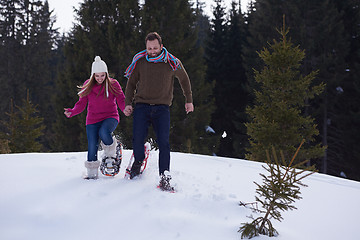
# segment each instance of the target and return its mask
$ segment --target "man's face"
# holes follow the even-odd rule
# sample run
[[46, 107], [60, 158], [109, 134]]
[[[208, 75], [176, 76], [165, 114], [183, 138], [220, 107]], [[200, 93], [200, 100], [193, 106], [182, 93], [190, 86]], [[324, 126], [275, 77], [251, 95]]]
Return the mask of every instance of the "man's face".
[[146, 47], [147, 53], [151, 58], [156, 57], [161, 53], [163, 46], [162, 44], [160, 45], [158, 40], [156, 39], [154, 40], [148, 40], [146, 43]]

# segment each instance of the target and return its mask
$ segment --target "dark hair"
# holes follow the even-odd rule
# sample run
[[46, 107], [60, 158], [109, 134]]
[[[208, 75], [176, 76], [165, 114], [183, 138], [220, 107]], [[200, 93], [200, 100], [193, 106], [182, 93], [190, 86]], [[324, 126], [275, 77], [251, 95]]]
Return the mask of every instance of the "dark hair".
[[160, 35], [156, 32], [152, 32], [148, 34], [145, 39], [145, 43], [146, 45], [147, 41], [152, 41], [157, 39], [160, 45], [162, 45], [162, 40]]

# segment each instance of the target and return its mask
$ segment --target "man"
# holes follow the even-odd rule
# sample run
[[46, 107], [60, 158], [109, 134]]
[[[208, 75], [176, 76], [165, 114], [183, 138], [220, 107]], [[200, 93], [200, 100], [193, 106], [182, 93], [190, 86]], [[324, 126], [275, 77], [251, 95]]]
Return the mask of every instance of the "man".
[[[193, 112], [194, 108], [192, 101], [192, 96], [190, 80], [180, 60], [169, 53], [162, 43], [162, 39], [158, 33], [152, 32], [147, 35], [145, 39], [146, 49], [135, 55], [132, 62], [124, 74], [128, 79], [125, 94], [125, 102], [126, 106], [124, 112], [126, 116], [130, 116], [133, 112], [133, 150], [135, 160], [131, 168], [130, 175], [130, 179], [132, 179], [140, 174], [140, 170], [144, 157], [144, 143], [148, 134], [148, 129], [151, 123], [156, 134], [159, 151], [159, 168], [160, 182], [159, 186], [162, 190], [169, 191], [173, 190], [169, 182], [171, 178], [169, 174], [170, 166], [170, 146], [169, 142], [170, 122], [170, 114], [169, 107], [172, 103], [174, 78], [178, 79], [185, 97], [185, 109], [186, 113]], [[131, 106], [134, 102], [135, 107]]]

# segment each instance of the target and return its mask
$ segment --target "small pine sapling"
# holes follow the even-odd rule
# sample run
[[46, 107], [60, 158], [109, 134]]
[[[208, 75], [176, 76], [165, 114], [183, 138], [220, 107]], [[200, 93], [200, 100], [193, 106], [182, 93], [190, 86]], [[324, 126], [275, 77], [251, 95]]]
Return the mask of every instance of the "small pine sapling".
[[[250, 223], [243, 223], [238, 232], [241, 232], [241, 238], [251, 238], [260, 234], [270, 236], [270, 237], [278, 235], [278, 233], [272, 224], [271, 219], [282, 221], [281, 211], [284, 211], [298, 209], [293, 204], [297, 200], [301, 199], [300, 194], [300, 187], [308, 187], [300, 181], [315, 172], [314, 166], [307, 167], [303, 169], [297, 169], [304, 166], [307, 160], [294, 165], [292, 165], [299, 151], [305, 140], [303, 140], [293, 156], [288, 166], [286, 166], [285, 158], [281, 150], [280, 152], [281, 158], [281, 163], [280, 163], [276, 153], [275, 148], [272, 148], [272, 153], [275, 163], [271, 163], [270, 153], [266, 150], [267, 159], [266, 166], [262, 166], [269, 174], [268, 176], [260, 173], [263, 179], [263, 183], [261, 185], [255, 182], [257, 187], [256, 192], [257, 196], [255, 196], [256, 202], [252, 203], [244, 203], [240, 202], [240, 206], [249, 207], [253, 212], [264, 215], [256, 218]], [[258, 208], [258, 204], [261, 205], [261, 209]]]

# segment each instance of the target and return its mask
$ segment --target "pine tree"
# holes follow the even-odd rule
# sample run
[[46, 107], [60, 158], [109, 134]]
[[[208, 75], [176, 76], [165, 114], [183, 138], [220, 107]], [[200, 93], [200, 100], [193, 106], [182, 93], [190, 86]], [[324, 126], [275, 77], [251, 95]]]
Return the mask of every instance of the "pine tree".
[[[222, 75], [225, 71], [224, 66], [225, 51], [226, 29], [226, 19], [225, 8], [222, 0], [214, 0], [215, 6], [213, 10], [213, 17], [210, 23], [210, 30], [209, 32], [205, 50], [205, 58], [207, 67], [206, 74], [206, 81], [214, 85], [214, 88], [212, 97], [214, 98], [215, 110], [211, 116], [211, 121], [210, 126], [214, 129], [219, 142], [216, 153], [218, 155], [224, 155], [225, 153], [220, 150], [221, 146], [222, 146], [220, 140], [224, 130], [221, 125], [222, 116], [219, 117], [219, 111], [223, 105], [221, 102], [222, 91], [224, 88], [223, 82], [224, 76]], [[231, 143], [230, 146], [232, 148]]]
[[59, 61], [58, 66], [58, 70], [55, 85], [55, 89], [52, 101], [54, 104], [54, 113], [56, 121], [52, 126], [52, 132], [54, 133], [54, 137], [50, 142], [52, 150], [57, 151], [77, 151], [86, 149], [84, 145], [87, 142], [84, 139], [83, 131], [85, 131], [85, 125], [84, 114], [82, 114], [76, 118], [67, 119], [64, 114], [63, 107], [72, 107], [74, 103], [78, 100], [76, 86], [74, 76], [77, 73], [75, 69], [72, 61], [66, 61], [66, 58], [60, 55], [64, 48], [61, 44], [65, 42], [64, 37], [58, 49], [58, 57]]
[[254, 107], [248, 107], [247, 112], [252, 120], [246, 125], [250, 141], [249, 153], [246, 157], [251, 160], [262, 161], [266, 160], [265, 152], [273, 146], [276, 149], [283, 152], [285, 159], [290, 159], [295, 149], [296, 144], [304, 138], [307, 142], [305, 148], [299, 156], [297, 160], [311, 159], [323, 155], [324, 148], [318, 145], [313, 146], [314, 139], [318, 134], [314, 120], [309, 116], [304, 116], [305, 100], [314, 98], [316, 95], [320, 94], [324, 87], [323, 83], [312, 87], [316, 72], [313, 72], [303, 77], [300, 73], [300, 64], [306, 54], [298, 47], [294, 47], [290, 40], [287, 39], [288, 29], [285, 29], [285, 23], [280, 31], [281, 39], [278, 43], [275, 39], [272, 44], [269, 44], [269, 48], [265, 48], [259, 53], [259, 57], [264, 61], [265, 66], [260, 72], [255, 70], [255, 80], [260, 87], [259, 91], [255, 91], [256, 101]]
[[[218, 80], [222, 78], [221, 75], [224, 71], [223, 66], [225, 49], [226, 29], [226, 17], [225, 8], [223, 5], [223, 0], [215, 0], [215, 6], [213, 12], [213, 17], [210, 24], [210, 30], [206, 48], [205, 53], [207, 67], [206, 78], [208, 82], [215, 82], [216, 85]], [[217, 85], [214, 91], [214, 95], [217, 96]]]
[[[344, 25], [339, 12], [336, 8], [333, 1], [328, 0], [320, 3], [315, 11], [310, 14], [318, 21], [313, 30], [321, 35], [314, 36], [317, 40], [319, 45], [312, 46], [313, 43], [306, 42], [304, 46], [307, 50], [308, 57], [304, 63], [304, 69], [310, 69], [319, 68], [318, 80], [326, 83], [326, 87], [320, 98], [310, 101], [311, 106], [318, 106], [309, 110], [309, 114], [313, 115], [317, 120], [319, 126], [321, 139], [323, 146], [327, 146], [324, 156], [317, 164], [322, 173], [327, 173], [336, 174], [336, 170], [332, 166], [340, 164], [338, 154], [342, 148], [346, 147], [341, 141], [341, 122], [340, 120], [342, 106], [338, 105], [339, 101], [338, 87], [342, 85], [343, 80], [346, 75], [346, 67], [344, 59], [348, 51], [348, 43], [345, 38], [344, 29]], [[313, 34], [306, 33], [303, 38], [309, 39]], [[319, 15], [324, 14], [323, 10], [326, 10], [326, 15]]]
[[[2, 19], [0, 28], [1, 32], [0, 36], [1, 40], [0, 51], [2, 56], [0, 69], [2, 86], [1, 95], [5, 99], [0, 106], [3, 111], [9, 111], [10, 98], [16, 106], [21, 104], [21, 96], [25, 89], [30, 89], [32, 101], [39, 106], [39, 113], [44, 119], [44, 123], [50, 130], [51, 121], [53, 120], [52, 115], [44, 114], [51, 111], [50, 93], [52, 94], [51, 87], [53, 82], [52, 67], [50, 61], [52, 57], [52, 50], [57, 33], [52, 27], [53, 22], [47, 1], [37, 0], [23, 1], [25, 0], [7, 1], [7, 0], [0, 3]], [[45, 138], [49, 135], [47, 134], [40, 138], [42, 143], [48, 142]], [[4, 119], [3, 115], [0, 119]]]
[[[63, 113], [63, 107], [72, 107], [78, 99], [77, 92], [77, 86], [81, 85], [85, 80], [89, 78], [91, 66], [95, 56], [99, 55], [107, 64], [110, 76], [118, 80], [121, 86], [125, 89], [126, 83], [123, 74], [132, 58], [136, 50], [132, 49], [139, 49], [139, 5], [137, 1], [127, 0], [106, 1], [100, 0], [91, 1], [87, 0], [80, 5], [80, 9], [76, 11], [78, 24], [75, 25], [69, 35], [64, 41], [64, 57], [65, 59], [56, 81], [57, 95], [55, 99], [56, 105], [57, 122], [52, 126], [56, 135], [52, 146], [58, 150], [75, 151], [87, 149], [87, 144], [85, 126], [85, 112], [79, 116], [71, 119], [66, 119]], [[123, 137], [123, 144], [128, 147], [131, 146], [131, 121], [121, 115], [121, 120], [115, 132]]]
[[[215, 83], [214, 94], [216, 109], [212, 116], [211, 126], [215, 129], [220, 140], [219, 148], [216, 155], [232, 157], [244, 157], [247, 140], [246, 130], [243, 123], [246, 122], [245, 108], [248, 103], [248, 85], [242, 58], [246, 35], [244, 16], [241, 12], [241, 7], [233, 0], [228, 19], [223, 6], [223, 0], [216, 0], [213, 15], [207, 48], [206, 49], [206, 58], [208, 67], [207, 72], [207, 81]], [[226, 133], [226, 137], [221, 137], [223, 133]]]
[[28, 30], [28, 36], [22, 52], [24, 73], [22, 76], [25, 84], [32, 94], [31, 98], [34, 103], [38, 105], [40, 117], [44, 118], [44, 123], [46, 126], [46, 132], [41, 140], [42, 144], [46, 146], [46, 148], [50, 148], [49, 141], [53, 136], [51, 131], [51, 125], [55, 120], [54, 115], [48, 113], [55, 111], [52, 107], [51, 97], [54, 91], [54, 72], [55, 70], [51, 63], [54, 55], [52, 50], [55, 46], [55, 41], [58, 35], [57, 31], [53, 29], [54, 20], [51, 15], [53, 14], [49, 9], [48, 2], [43, 3], [43, 1], [28, 1], [25, 9], [27, 13], [26, 18], [22, 19], [23, 24]]
[[245, 154], [245, 148], [248, 144], [246, 130], [244, 123], [247, 121], [245, 110], [249, 102], [248, 82], [246, 77], [242, 55], [243, 55], [243, 48], [245, 44], [246, 34], [244, 19], [244, 16], [241, 12], [241, 8], [233, 1], [226, 30], [224, 67], [225, 71], [223, 72], [221, 96], [217, 96], [218, 100], [217, 109], [215, 113], [217, 121], [221, 123], [221, 127], [226, 131], [228, 135], [226, 138], [222, 138], [219, 151], [219, 155], [235, 157], [240, 158], [244, 158]]
[[196, 47], [200, 47], [203, 49], [205, 49], [206, 41], [208, 34], [210, 30], [210, 22], [209, 18], [204, 12], [204, 3], [200, 2], [197, 0], [196, 3], [196, 7], [195, 11], [197, 19], [196, 22], [196, 26], [198, 30], [198, 34]]
[[9, 145], [9, 141], [0, 137], [0, 154], [6, 154], [11, 152]]
[[[295, 168], [303, 167], [307, 161], [301, 162], [297, 164], [293, 164], [295, 159], [298, 154], [301, 147], [305, 140], [303, 140], [290, 161], [286, 161], [282, 151], [279, 152], [281, 157], [280, 161], [274, 147], [272, 150], [272, 157], [273, 161], [271, 161], [269, 151], [266, 151], [267, 159], [266, 166], [262, 166], [268, 173], [270, 175], [260, 174], [264, 180], [262, 184], [255, 183], [257, 187], [256, 192], [257, 194], [255, 203], [246, 203], [240, 202], [240, 206], [245, 206], [252, 205], [251, 209], [256, 213], [263, 214], [263, 216], [259, 216], [250, 223], [243, 223], [238, 232], [241, 232], [241, 238], [252, 238], [261, 234], [271, 237], [278, 235], [277, 231], [273, 226], [271, 220], [274, 219], [278, 221], [284, 220], [280, 212], [297, 209], [293, 204], [297, 200], [301, 199], [300, 187], [308, 187], [300, 181], [314, 173], [314, 166], [307, 167], [303, 170], [298, 170]], [[258, 202], [261, 207], [259, 210], [258, 206]]]
[[360, 2], [355, 0], [336, 1], [337, 8], [342, 15], [342, 19], [344, 23], [345, 31], [345, 36], [349, 43], [349, 51], [345, 58], [346, 66], [346, 76], [343, 82], [337, 86], [338, 104], [340, 108], [336, 123], [340, 129], [337, 141], [341, 143], [341, 147], [329, 153], [331, 159], [339, 159], [336, 161], [330, 161], [328, 167], [329, 173], [338, 175], [341, 171], [350, 179], [360, 180], [359, 172], [360, 170], [360, 152], [358, 147], [357, 147], [360, 140], [359, 126], [360, 122], [360, 108], [358, 103], [360, 102], [360, 18]]
[[[16, 24], [22, 13], [19, 7], [21, 0], [5, 0], [0, 2], [0, 9], [1, 13], [0, 24], [0, 52], [1, 56], [0, 61], [0, 81], [2, 86], [0, 89], [0, 94], [3, 100], [0, 104], [0, 112], [6, 112], [10, 110], [10, 99], [13, 99], [15, 104], [21, 104], [21, 95], [26, 89], [22, 77], [22, 59], [21, 55], [22, 45], [22, 40], [17, 37], [19, 26]], [[0, 120], [5, 120], [5, 116], [1, 114]]]
[[314, 81], [314, 84], [325, 83], [326, 87], [319, 98], [308, 100], [304, 111], [305, 115], [310, 115], [314, 117], [316, 123], [319, 127], [320, 134], [316, 138], [316, 142], [322, 142], [322, 146], [327, 146], [327, 150], [322, 158], [312, 160], [322, 172], [327, 172], [335, 175], [335, 167], [341, 162], [346, 160], [342, 157], [338, 155], [339, 150], [346, 147], [339, 137], [342, 135], [341, 123], [338, 118], [341, 114], [341, 107], [339, 104], [339, 97], [341, 97], [336, 89], [342, 86], [343, 79], [346, 75], [346, 67], [344, 59], [348, 51], [348, 42], [344, 33], [344, 26], [341, 14], [334, 4], [335, 0], [317, 1], [305, 0], [300, 2], [293, 0], [279, 2], [274, 0], [258, 0], [250, 17], [249, 28], [250, 35], [248, 39], [249, 45], [246, 51], [247, 74], [252, 87], [256, 89], [258, 87], [253, 80], [253, 74], [251, 68], [259, 69], [263, 64], [255, 58], [253, 54], [258, 51], [269, 41], [274, 38], [276, 32], [273, 26], [277, 25], [284, 14], [291, 30], [289, 35], [294, 43], [302, 46], [306, 51], [307, 58], [304, 61], [300, 70], [303, 75], [307, 75], [316, 69], [319, 71], [317, 77]]
[[16, 153], [19, 152], [37, 152], [41, 151], [43, 146], [37, 139], [43, 135], [43, 130], [45, 129], [45, 125], [43, 125], [43, 118], [39, 117], [37, 108], [38, 106], [33, 104], [30, 99], [28, 90], [26, 99], [23, 99], [23, 103], [21, 107], [20, 106], [16, 106], [17, 111], [12, 108], [12, 112], [6, 114], [9, 118], [9, 122], [3, 122], [8, 131], [6, 135], [9, 142], [9, 146], [12, 152]]
[[[172, 151], [178, 151], [211, 154], [214, 152], [215, 139], [204, 130], [210, 123], [211, 114], [213, 111], [213, 105], [210, 97], [213, 86], [205, 81], [205, 64], [203, 60], [203, 49], [197, 44], [198, 36], [198, 30], [196, 24], [196, 11], [191, 5], [188, 0], [163, 0], [159, 1], [149, 0], [144, 3], [142, 10], [142, 20], [141, 31], [145, 36], [148, 32], [157, 31], [162, 37], [164, 46], [173, 54], [181, 60], [189, 76], [191, 82], [195, 111], [187, 115], [184, 110], [184, 97], [180, 86], [175, 80], [174, 89], [174, 98], [171, 108], [171, 121], [170, 140]], [[142, 49], [146, 46], [143, 45]]]

